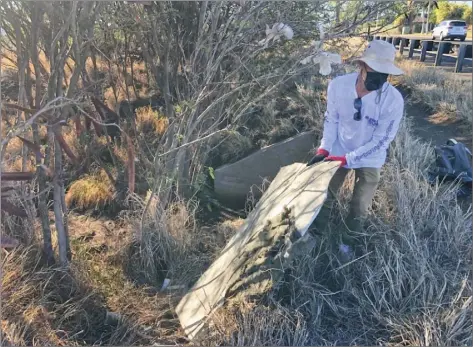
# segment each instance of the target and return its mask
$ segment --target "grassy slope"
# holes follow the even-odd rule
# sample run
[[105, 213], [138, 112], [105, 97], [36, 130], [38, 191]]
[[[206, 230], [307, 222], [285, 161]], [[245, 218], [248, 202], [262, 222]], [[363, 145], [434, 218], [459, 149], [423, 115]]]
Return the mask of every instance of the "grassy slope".
[[[461, 209], [452, 188], [430, 186], [423, 177], [433, 158], [431, 148], [412, 137], [409, 124], [405, 122], [393, 146], [390, 161], [383, 170], [383, 180], [375, 197], [369, 230], [359, 238], [366, 251], [366, 256], [345, 267], [340, 267], [329, 249], [327, 237], [321, 237], [314, 252], [299, 260], [288, 273], [286, 283], [267, 300], [260, 302], [245, 302], [235, 308], [227, 308], [218, 312], [206, 344], [247, 345], [345, 345], [350, 344], [471, 345], [471, 285], [468, 280], [471, 273], [471, 212]], [[16, 250], [2, 258], [2, 331], [14, 345], [31, 344], [141, 344], [185, 342], [172, 310], [182, 293], [179, 288], [163, 293], [157, 292], [165, 276], [171, 279], [171, 285], [180, 285], [196, 279], [223, 247], [238, 225], [238, 219], [207, 228], [196, 224], [195, 207], [191, 202], [182, 201], [162, 219], [148, 224], [154, 231], [154, 239], [144, 243], [150, 247], [141, 249], [152, 261], [146, 273], [140, 270], [143, 264], [136, 261], [137, 249], [132, 245], [140, 215], [129, 215], [112, 222], [71, 215], [71, 236], [75, 262], [71, 273], [42, 268], [34, 244], [29, 248]], [[332, 228], [336, 231], [347, 209], [349, 194], [348, 181], [341, 195], [341, 208], [333, 218]], [[158, 223], [167, 223], [169, 234], [162, 233]], [[313, 109], [323, 108], [319, 101], [310, 103]], [[413, 85], [418, 85], [415, 75], [410, 75]], [[167, 265], [156, 269], [156, 264]]]
[[471, 127], [472, 119], [471, 111], [473, 107], [473, 98], [471, 92], [471, 79], [458, 77], [456, 74], [445, 72], [439, 69], [428, 67], [420, 63], [407, 60], [400, 60], [400, 67], [405, 71], [406, 75], [402, 81], [412, 87], [416, 93], [415, 97], [422, 100], [440, 112], [451, 118], [468, 122]]

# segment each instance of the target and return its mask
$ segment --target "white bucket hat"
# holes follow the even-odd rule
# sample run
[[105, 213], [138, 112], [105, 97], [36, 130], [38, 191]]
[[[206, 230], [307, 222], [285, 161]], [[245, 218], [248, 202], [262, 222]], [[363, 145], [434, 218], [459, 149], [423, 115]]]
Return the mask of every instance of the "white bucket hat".
[[396, 50], [392, 44], [385, 41], [378, 40], [371, 41], [361, 57], [354, 60], [357, 61], [361, 61], [365, 63], [372, 69], [377, 72], [393, 75], [402, 75], [403, 71], [394, 65]]

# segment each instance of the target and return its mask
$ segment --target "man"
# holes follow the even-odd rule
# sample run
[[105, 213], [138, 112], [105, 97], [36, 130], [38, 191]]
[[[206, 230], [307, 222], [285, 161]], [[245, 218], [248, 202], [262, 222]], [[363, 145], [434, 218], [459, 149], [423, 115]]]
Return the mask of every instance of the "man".
[[[325, 229], [337, 194], [350, 170], [355, 170], [355, 184], [348, 217], [345, 221], [348, 231], [359, 232], [366, 217], [380, 179], [380, 171], [386, 160], [388, 146], [396, 135], [404, 110], [404, 101], [401, 95], [387, 80], [390, 75], [402, 75], [402, 71], [394, 65], [396, 51], [393, 45], [385, 41], [375, 40], [370, 43], [362, 56], [356, 60], [360, 71], [335, 78], [329, 83], [327, 95], [327, 107], [321, 143], [314, 157], [309, 161], [308, 166], [324, 160], [340, 162], [340, 168], [331, 180], [327, 199], [315, 222], [315, 226], [319, 231]], [[350, 238], [347, 233], [342, 233], [340, 249], [343, 253], [350, 252]]]

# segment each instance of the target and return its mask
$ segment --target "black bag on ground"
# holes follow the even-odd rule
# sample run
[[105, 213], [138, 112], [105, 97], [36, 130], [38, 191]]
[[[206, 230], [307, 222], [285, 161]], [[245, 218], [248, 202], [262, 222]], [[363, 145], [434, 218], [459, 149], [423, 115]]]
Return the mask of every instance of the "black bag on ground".
[[436, 160], [436, 165], [434, 169], [429, 172], [431, 183], [437, 180], [444, 181], [460, 181], [462, 184], [462, 193], [471, 193], [472, 179], [472, 154], [464, 144], [453, 139], [446, 141], [446, 145], [439, 146], [435, 146]]

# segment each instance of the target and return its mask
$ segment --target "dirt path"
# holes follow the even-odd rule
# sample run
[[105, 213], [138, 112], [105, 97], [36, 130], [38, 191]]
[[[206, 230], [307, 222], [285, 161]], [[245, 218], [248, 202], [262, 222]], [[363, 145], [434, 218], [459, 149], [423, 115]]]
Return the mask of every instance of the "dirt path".
[[437, 112], [428, 105], [413, 98], [409, 88], [398, 84], [397, 89], [403, 94], [405, 101], [405, 108], [407, 116], [412, 120], [413, 130], [414, 134], [425, 141], [430, 142], [434, 145], [441, 145], [445, 144], [447, 140], [453, 138], [464, 143], [472, 151], [472, 140], [471, 125], [464, 121], [453, 119]]

